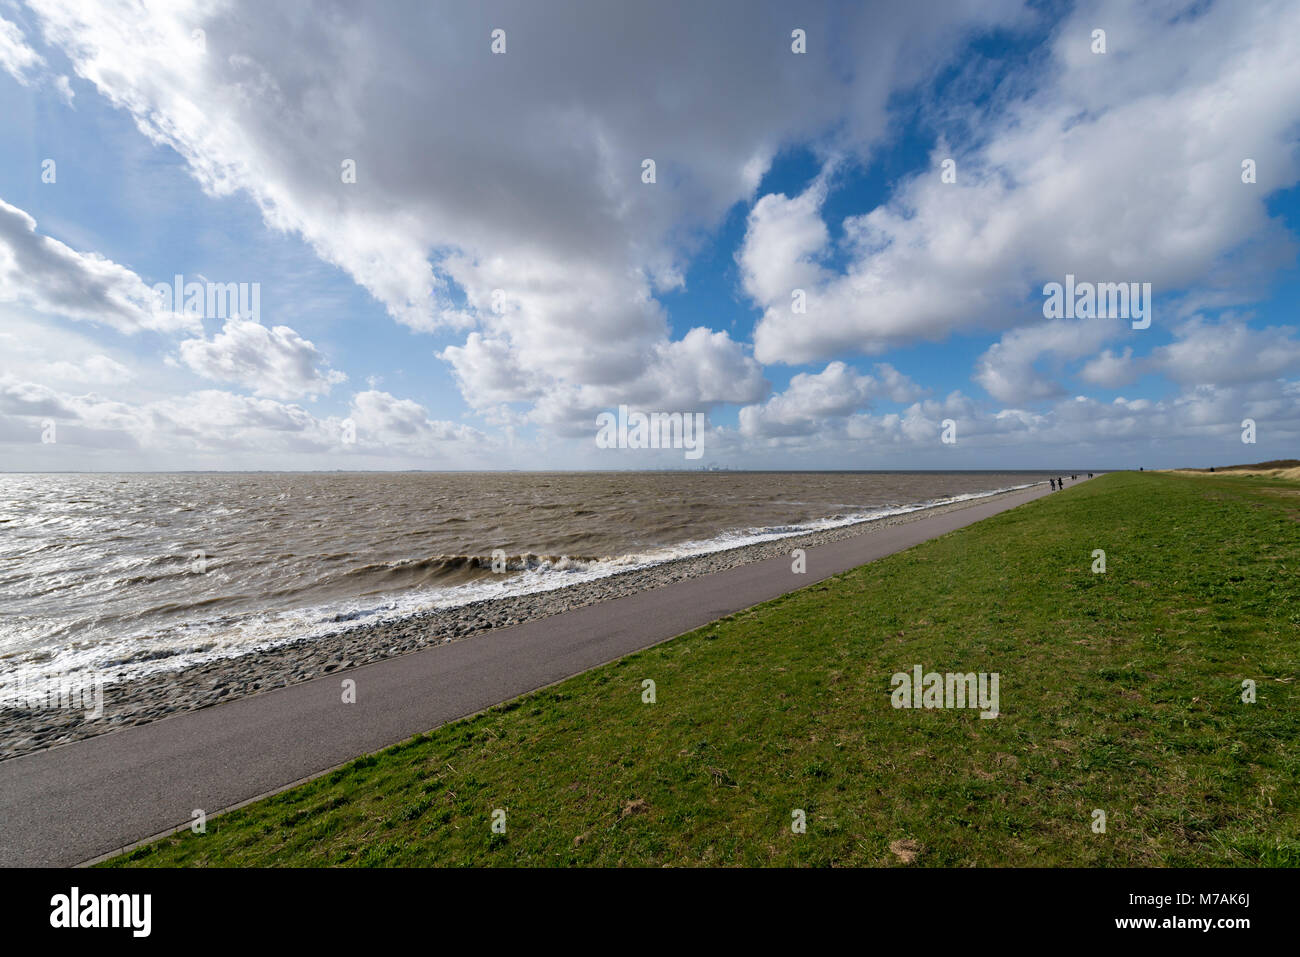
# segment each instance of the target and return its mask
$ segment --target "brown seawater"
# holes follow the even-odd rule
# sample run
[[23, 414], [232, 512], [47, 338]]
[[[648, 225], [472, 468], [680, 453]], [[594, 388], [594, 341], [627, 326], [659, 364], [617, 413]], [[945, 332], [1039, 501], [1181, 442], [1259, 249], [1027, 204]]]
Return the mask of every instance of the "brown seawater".
[[[132, 677], [284, 641], [498, 596], [550, 589], [664, 561], [849, 523], [1046, 480], [1046, 472], [685, 472], [0, 474], [0, 681], [93, 668]], [[504, 573], [494, 573], [491, 559], [496, 548], [508, 556]]]

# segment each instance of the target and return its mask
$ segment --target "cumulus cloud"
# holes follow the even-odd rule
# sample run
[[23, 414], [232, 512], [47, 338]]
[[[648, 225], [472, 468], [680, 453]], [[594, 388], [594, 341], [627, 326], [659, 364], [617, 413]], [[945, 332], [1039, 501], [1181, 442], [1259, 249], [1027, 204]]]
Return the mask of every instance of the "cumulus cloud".
[[[1300, 100], [1300, 65], [1289, 38], [1300, 31], [1300, 8], [1288, 3], [1190, 5], [1101, 3], [1080, 6], [1053, 33], [1051, 65], [1023, 96], [1008, 91], [968, 124], [965, 150], [937, 149], [930, 168], [905, 180], [886, 204], [842, 222], [844, 239], [835, 245], [821, 223], [827, 191], [820, 179], [799, 197], [763, 197], [750, 215], [741, 261], [746, 292], [765, 312], [755, 332], [755, 354], [760, 361], [802, 363], [844, 352], [876, 353], [917, 340], [941, 340], [954, 331], [1005, 326], [1027, 305], [1035, 309], [1042, 283], [1073, 274], [1087, 281], [1151, 281], [1157, 296], [1196, 284], [1201, 301], [1245, 301], [1259, 295], [1259, 283], [1280, 265], [1293, 263], [1296, 245], [1279, 220], [1270, 219], [1264, 198], [1298, 180], [1296, 105]], [[1110, 52], [1100, 56], [1089, 53], [1090, 30], [1101, 21], [1107, 24]], [[1260, 170], [1257, 185], [1240, 181], [1244, 146]], [[957, 183], [943, 183], [939, 163], [950, 154], [956, 159]], [[791, 288], [806, 287], [807, 315], [790, 310]], [[833, 253], [849, 259], [842, 271], [821, 265]]]
[[1140, 374], [1138, 364], [1133, 358], [1133, 351], [1131, 347], [1125, 347], [1120, 355], [1108, 349], [1088, 361], [1080, 370], [1078, 374], [1079, 378], [1088, 383], [1106, 388], [1115, 388], [1133, 383]]
[[199, 327], [198, 319], [159, 309], [152, 289], [132, 271], [93, 252], [81, 253], [52, 238], [36, 232], [36, 222], [30, 215], [0, 199], [0, 302], [16, 302], [50, 315], [98, 323], [128, 334], [146, 330], [169, 332], [193, 330]]
[[65, 397], [50, 387], [32, 382], [20, 381], [6, 376], [0, 379], [0, 413], [24, 416], [74, 416], [76, 413]]
[[435, 419], [418, 403], [373, 390], [355, 395], [346, 416], [317, 416], [297, 404], [211, 389], [136, 403], [118, 401], [93, 392], [75, 393], [0, 373], [0, 435], [40, 445], [40, 430], [46, 420], [53, 420], [58, 427], [57, 453], [75, 453], [79, 449], [114, 450], [139, 454], [172, 468], [200, 456], [213, 455], [213, 464], [248, 463], [265, 454], [313, 456], [319, 465], [338, 468], [361, 459], [368, 464], [407, 461], [414, 456], [446, 468], [482, 464], [495, 446], [485, 435], [467, 426]]
[[826, 178], [820, 175], [811, 187], [792, 199], [783, 194], [766, 194], [756, 202], [748, 215], [745, 242], [737, 255], [745, 291], [756, 301], [775, 309], [785, 305], [792, 316], [796, 316], [796, 291], [806, 295], [809, 289], [822, 289], [833, 281], [830, 272], [819, 265], [818, 260], [829, 252], [830, 233], [819, 212], [827, 194]]
[[[796, 455], [807, 467], [960, 468], [1124, 467], [1161, 460], [1186, 463], [1286, 457], [1300, 439], [1300, 380], [1280, 380], [1231, 387], [1195, 386], [1163, 399], [1117, 397], [1108, 403], [1084, 396], [1066, 396], [1039, 410], [985, 405], [960, 392], [918, 402], [897, 413], [857, 412], [843, 418], [822, 418], [804, 428], [750, 432], [724, 430], [715, 443], [754, 467], [783, 467]], [[1248, 416], [1257, 422], [1260, 444], [1242, 454], [1241, 421]], [[944, 419], [954, 420], [957, 442], [950, 445], [941, 442]]]
[[[602, 3], [378, 6], [354, 17], [323, 3], [307, 16], [249, 0], [152, 5], [30, 0], [45, 52], [67, 54], [82, 82], [128, 115], [151, 141], [174, 150], [209, 196], [250, 199], [270, 229], [294, 234], [372, 295], [403, 326], [447, 336], [438, 351], [470, 409], [496, 425], [533, 426], [545, 436], [590, 436], [595, 413], [622, 404], [673, 412], [741, 405], [738, 429], [710, 433], [730, 449], [841, 448], [846, 440], [955, 458], [963, 453], [933, 444], [943, 417], [960, 421], [961, 443], [1127, 441], [1147, 429], [1223, 429], [1252, 403], [1284, 435], [1298, 357], [1294, 329], [1186, 317], [1257, 297], [1278, 268], [1294, 262], [1295, 242], [1265, 202], [1300, 179], [1300, 64], [1287, 39], [1300, 31], [1300, 8], [1288, 3], [1081, 2], [1052, 30], [1041, 61], [955, 64], [950, 55], [980, 31], [1038, 21], [1022, 3], [816, 5], [799, 13], [810, 53], [790, 54], [788, 6], [763, 2], [615, 7]], [[10, 406], [64, 408], [83, 426], [143, 447], [242, 448], [249, 443], [334, 457], [384, 447], [432, 457], [492, 440], [373, 386], [350, 401], [358, 442], [341, 444], [341, 418], [318, 418], [290, 401], [325, 396], [346, 377], [295, 330], [233, 320], [209, 339], [195, 318], [155, 312], [151, 291], [131, 269], [39, 234], [30, 215], [0, 201], [0, 301], [121, 331], [188, 332], [175, 355], [185, 369], [252, 394], [212, 390], [127, 404], [76, 392], [132, 379], [132, 393], [149, 377], [89, 348], [2, 361], [69, 390], [13, 384]], [[910, 132], [939, 134], [928, 168], [891, 181], [882, 204], [834, 222], [840, 183], [869, 165], [891, 129], [891, 98], [929, 82], [940, 63], [968, 72], [907, 120]], [[716, 330], [734, 315], [670, 316], [698, 252], [737, 207], [748, 214], [737, 264], [740, 292], [762, 312], [751, 343]], [[1041, 323], [1041, 286], [1070, 272], [1083, 280], [1152, 282], [1158, 299], [1151, 346], [1119, 320]], [[954, 391], [939, 399], [888, 364], [863, 372], [842, 361], [956, 333], [997, 335], [970, 371], [993, 404]], [[810, 186], [786, 194], [756, 194], [775, 156], [807, 147], [823, 165]], [[1070, 370], [1079, 382], [1115, 390], [1152, 373], [1174, 384], [1170, 398], [1102, 403], [1071, 396]], [[0, 68], [30, 86], [48, 67], [15, 25], [0, 19]], [[772, 395], [763, 364], [806, 365], [782, 392]], [[1110, 53], [1088, 51], [1094, 26], [1106, 25]], [[505, 27], [509, 52], [492, 56], [487, 33]], [[1240, 182], [1241, 153], [1257, 162], [1258, 184]], [[957, 183], [941, 182], [940, 161], [956, 159]], [[656, 160], [657, 182], [641, 182], [644, 158]], [[871, 404], [886, 399], [907, 408], [881, 414]], [[71, 101], [71, 85], [57, 77], [53, 90]]]
[[1076, 359], [1092, 354], [1106, 341], [1124, 333], [1125, 327], [1118, 319], [1103, 318], [1082, 320], [1051, 320], [1007, 332], [978, 359], [973, 379], [998, 401], [1013, 403], [1057, 397], [1065, 392], [1064, 386], [1038, 371], [1034, 364], [1042, 357], [1048, 356], [1063, 360]]
[[888, 363], [878, 363], [873, 366], [878, 385], [873, 387], [877, 394], [897, 403], [911, 402], [926, 394], [929, 390], [919, 385]]
[[480, 431], [464, 425], [430, 419], [427, 409], [410, 399], [400, 399], [388, 393], [376, 390], [370, 390], [353, 396], [351, 419], [356, 426], [357, 442], [370, 446], [392, 446], [432, 453], [438, 451], [439, 447], [453, 442], [471, 442], [480, 446], [486, 438]]
[[[1020, 2], [963, 2], [947, 6], [943, 18], [915, 4], [801, 10], [799, 19], [818, 55], [792, 56], [785, 8], [777, 2], [615, 7], [597, 2], [499, 4], [489, 16], [475, 7], [377, 6], [347, 19], [326, 7], [307, 17], [258, 3], [138, 5], [32, 0], [47, 42], [64, 50], [84, 77], [155, 141], [175, 148], [208, 193], [250, 195], [271, 227], [300, 234], [324, 260], [343, 268], [399, 321], [418, 330], [479, 325], [478, 338], [443, 353], [476, 409], [518, 395], [531, 399], [543, 372], [565, 393], [629, 382], [648, 393], [655, 379], [668, 396], [691, 391], [655, 367], [667, 354], [696, 348], [673, 341], [655, 295], [681, 287], [689, 254], [735, 203], [748, 200], [778, 149], [829, 136], [838, 151], [866, 155], [887, 130], [887, 104], [894, 91], [925, 78], [928, 64], [958, 48], [974, 30], [1019, 22], [1025, 15]], [[754, 375], [748, 363], [731, 363], [740, 380], [724, 387], [712, 384], [681, 400], [707, 404], [710, 395], [753, 395]], [[507, 30], [507, 54], [490, 54], [489, 31], [500, 24]], [[655, 184], [640, 181], [645, 158], [658, 163]], [[355, 162], [355, 183], [340, 181], [343, 162]], [[205, 30], [204, 50], [189, 40], [196, 26]], [[502, 312], [491, 307], [497, 289], [507, 298]], [[346, 69], [320, 70], [320, 62], [346, 64]]]
[[1107, 388], [1116, 388], [1133, 383], [1140, 375], [1155, 374], [1183, 386], [1221, 386], [1244, 385], [1278, 379], [1300, 370], [1300, 341], [1293, 326], [1254, 328], [1243, 319], [1226, 316], [1214, 322], [1197, 316], [1173, 328], [1173, 342], [1153, 348], [1147, 356], [1135, 356], [1131, 347], [1119, 354], [1108, 349], [1087, 362], [1079, 372], [1080, 380]]
[[634, 401], [666, 408], [712, 407], [719, 404], [748, 402], [764, 396], [769, 388], [759, 365], [747, 352], [744, 346], [732, 340], [729, 334], [697, 327], [687, 332], [681, 340], [657, 343], [651, 361], [634, 387]]
[[1272, 327], [1253, 329], [1244, 322], [1230, 319], [1215, 323], [1196, 318], [1176, 330], [1174, 342], [1154, 350], [1144, 367], [1183, 385], [1233, 385], [1274, 378], [1300, 370], [1300, 340], [1295, 339], [1295, 327]]
[[190, 369], [209, 379], [238, 383], [258, 396], [281, 398], [315, 397], [329, 392], [333, 386], [347, 380], [347, 375], [327, 367], [328, 363], [314, 345], [287, 326], [266, 327], [254, 321], [232, 319], [226, 322], [222, 331], [209, 340], [202, 338], [183, 341], [179, 347], [181, 359]]
[[658, 340], [645, 346], [645, 354], [624, 354], [615, 349], [610, 357], [627, 366], [621, 378], [594, 372], [589, 378], [597, 381], [579, 384], [530, 357], [530, 352], [511, 350], [502, 339], [490, 340], [472, 332], [464, 347], [448, 347], [439, 355], [451, 364], [463, 393], [481, 409], [494, 403], [527, 402], [535, 403], [525, 419], [567, 436], [590, 433], [596, 412], [622, 404], [661, 411], [706, 411], [722, 403], [748, 402], [765, 396], [769, 387], [760, 367], [743, 345], [731, 339], [728, 334], [698, 327], [687, 332], [680, 340]]
[[22, 85], [30, 85], [45, 62], [43, 57], [28, 45], [22, 31], [13, 23], [0, 17], [0, 66]]
[[130, 369], [108, 356], [97, 354], [88, 356], [80, 361], [63, 360], [41, 364], [38, 368], [39, 373], [43, 378], [76, 383], [113, 384], [128, 382], [134, 377]]
[[815, 432], [830, 419], [843, 418], [865, 407], [872, 397], [883, 396], [897, 402], [905, 402], [917, 398], [923, 391], [907, 377], [888, 364], [876, 365], [877, 377], [862, 374], [840, 361], [829, 363], [821, 373], [794, 375], [785, 391], [770, 397], [765, 404], [745, 406], [739, 413], [740, 432], [747, 436], [795, 435]]
[[546, 389], [541, 373], [526, 370], [506, 340], [484, 338], [482, 334], [475, 332], [469, 335], [463, 347], [449, 346], [437, 355], [452, 366], [453, 373], [465, 398], [476, 408], [482, 409], [497, 404], [529, 401], [538, 398]]
[[747, 406], [740, 411], [740, 430], [747, 435], [793, 433], [807, 430], [812, 423], [827, 417], [844, 416], [866, 404], [870, 393], [870, 378], [859, 374], [841, 362], [833, 362], [819, 374], [800, 374], [793, 377], [785, 391], [773, 396], [763, 406]]

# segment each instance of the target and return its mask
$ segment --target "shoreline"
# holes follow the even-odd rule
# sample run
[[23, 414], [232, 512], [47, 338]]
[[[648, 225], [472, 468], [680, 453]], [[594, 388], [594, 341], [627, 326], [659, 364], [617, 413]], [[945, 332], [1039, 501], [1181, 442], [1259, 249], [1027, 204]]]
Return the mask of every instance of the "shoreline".
[[530, 621], [789, 553], [789, 549], [820, 545], [984, 503], [1017, 491], [1008, 489], [960, 501], [920, 507], [911, 511], [699, 555], [687, 556], [554, 589], [488, 599], [402, 618], [369, 623], [328, 635], [299, 638], [270, 647], [104, 686], [104, 716], [87, 721], [77, 709], [1, 708], [0, 760], [40, 751], [185, 712], [287, 686], [343, 670]]

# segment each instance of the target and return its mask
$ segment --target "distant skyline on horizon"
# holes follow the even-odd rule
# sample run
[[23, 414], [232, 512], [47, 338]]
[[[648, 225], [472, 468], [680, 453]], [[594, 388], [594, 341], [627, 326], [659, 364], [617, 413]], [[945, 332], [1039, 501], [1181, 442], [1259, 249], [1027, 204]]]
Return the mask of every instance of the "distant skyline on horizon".
[[[169, 3], [164, 10], [55, 0], [0, 0], [0, 470], [8, 473], [531, 471], [1045, 471], [1024, 462], [1104, 460], [1092, 470], [1222, 467], [1300, 456], [1300, 56], [1300, 3], [1196, 0], [873, 4], [738, 2], [615, 5], [591, 2], [270, 6], [245, 0]], [[698, 461], [677, 448], [598, 447], [598, 416], [622, 408], [703, 415]]]

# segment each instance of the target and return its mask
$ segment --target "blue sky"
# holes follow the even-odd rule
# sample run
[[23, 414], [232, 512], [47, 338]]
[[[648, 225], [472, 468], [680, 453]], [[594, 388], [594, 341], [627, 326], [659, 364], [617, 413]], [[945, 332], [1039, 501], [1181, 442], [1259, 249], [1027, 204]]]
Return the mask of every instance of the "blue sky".
[[[301, 17], [236, 1], [165, 10], [0, 0], [0, 469], [757, 467], [764, 468], [1105, 468], [1221, 464], [1298, 455], [1300, 346], [1295, 327], [1300, 196], [1300, 70], [1286, 46], [1300, 20], [1296, 4], [1119, 4], [683, 5], [675, 17], [587, 4], [378, 5], [353, 22], [328, 3]], [[707, 413], [706, 454], [596, 447], [596, 414], [617, 407]], [[1070, 273], [1081, 281], [1151, 283], [1154, 321], [1045, 319], [1042, 286]], [[260, 285], [256, 318], [159, 314], [149, 288], [180, 273], [188, 281]], [[488, 34], [506, 29], [507, 51], [493, 54]], [[791, 30], [806, 31], [807, 52], [791, 50]], [[656, 159], [656, 183], [641, 180], [645, 157]], [[807, 313], [791, 310], [793, 290], [804, 290]], [[1242, 443], [1244, 420], [1255, 422], [1255, 444]], [[356, 183], [339, 174], [354, 159]]]

